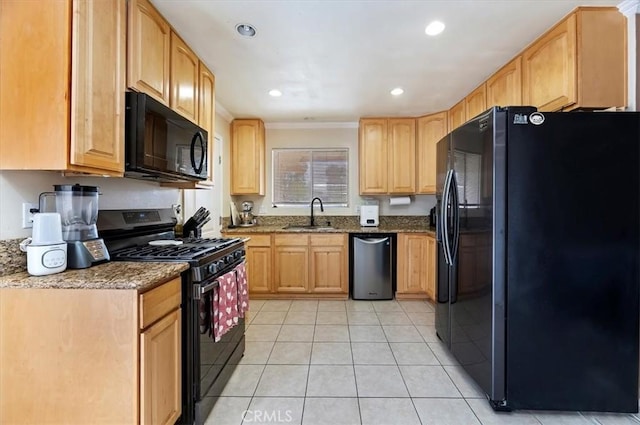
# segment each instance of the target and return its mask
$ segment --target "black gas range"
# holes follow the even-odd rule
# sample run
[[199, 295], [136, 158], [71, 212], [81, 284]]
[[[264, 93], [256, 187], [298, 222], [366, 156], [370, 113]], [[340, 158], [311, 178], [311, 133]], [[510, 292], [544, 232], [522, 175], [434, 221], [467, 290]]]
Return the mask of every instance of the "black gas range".
[[186, 262], [191, 267], [182, 274], [182, 316], [183, 330], [182, 334], [183, 360], [183, 411], [180, 423], [202, 425], [244, 352], [244, 319], [239, 319], [239, 323], [216, 343], [209, 334], [209, 329], [202, 329], [199, 315], [204, 304], [210, 302], [212, 292], [217, 285], [217, 278], [232, 270], [245, 260], [244, 240], [234, 238], [177, 238], [174, 229], [177, 222], [172, 209], [139, 209], [135, 210], [100, 210], [97, 225], [99, 234], [104, 240], [113, 261]]

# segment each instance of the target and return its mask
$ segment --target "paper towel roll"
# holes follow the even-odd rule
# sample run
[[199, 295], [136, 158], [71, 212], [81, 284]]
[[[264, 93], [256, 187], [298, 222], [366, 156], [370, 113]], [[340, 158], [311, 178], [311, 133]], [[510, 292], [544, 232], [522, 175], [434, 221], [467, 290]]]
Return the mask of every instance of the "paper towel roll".
[[390, 206], [403, 205], [408, 205], [411, 203], [411, 199], [408, 195], [404, 197], [391, 197], [389, 203]]

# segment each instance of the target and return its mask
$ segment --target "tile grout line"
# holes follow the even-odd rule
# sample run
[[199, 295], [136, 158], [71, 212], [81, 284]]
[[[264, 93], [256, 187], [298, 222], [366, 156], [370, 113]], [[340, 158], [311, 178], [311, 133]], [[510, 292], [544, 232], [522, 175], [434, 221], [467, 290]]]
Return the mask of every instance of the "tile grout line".
[[356, 393], [356, 400], [360, 422], [362, 425], [362, 410], [360, 402], [360, 396], [358, 388], [358, 383], [356, 371], [355, 359], [353, 353], [353, 344], [351, 336], [351, 332], [349, 320], [349, 316], [347, 313], [347, 330], [349, 337], [349, 343], [351, 354], [352, 362], [352, 366], [354, 377], [354, 381]]

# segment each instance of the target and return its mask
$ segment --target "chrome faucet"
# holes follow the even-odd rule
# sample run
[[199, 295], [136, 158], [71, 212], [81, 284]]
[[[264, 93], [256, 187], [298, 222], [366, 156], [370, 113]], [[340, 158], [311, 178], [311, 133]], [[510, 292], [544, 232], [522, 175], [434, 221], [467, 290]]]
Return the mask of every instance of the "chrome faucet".
[[320, 203], [320, 206], [321, 212], [324, 212], [323, 204], [321, 199], [318, 197], [316, 197], [312, 199], [310, 206], [310, 226], [315, 226], [314, 219], [314, 208], [313, 210], [314, 203], [317, 199]]

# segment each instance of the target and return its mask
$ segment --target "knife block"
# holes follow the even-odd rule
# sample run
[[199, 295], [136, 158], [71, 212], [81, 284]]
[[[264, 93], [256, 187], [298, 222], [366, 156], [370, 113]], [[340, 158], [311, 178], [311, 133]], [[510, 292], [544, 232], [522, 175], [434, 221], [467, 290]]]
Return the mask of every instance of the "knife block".
[[202, 230], [201, 228], [197, 228], [195, 224], [193, 225], [189, 225], [188, 223], [183, 226], [182, 231], [182, 237], [185, 238], [191, 237], [194, 238], [201, 238], [202, 236]]

